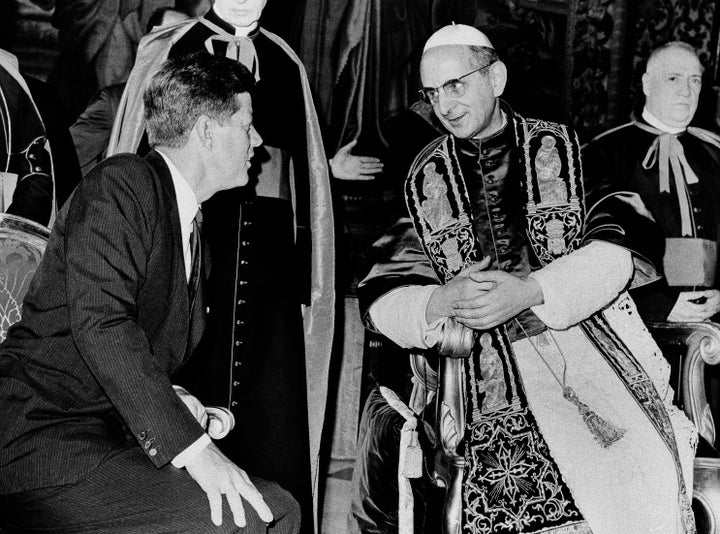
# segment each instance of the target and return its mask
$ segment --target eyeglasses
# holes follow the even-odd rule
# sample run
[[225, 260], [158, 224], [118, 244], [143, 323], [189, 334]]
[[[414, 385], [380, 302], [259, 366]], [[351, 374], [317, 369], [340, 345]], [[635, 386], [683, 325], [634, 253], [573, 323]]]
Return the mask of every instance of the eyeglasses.
[[448, 97], [457, 98], [461, 97], [465, 94], [466, 86], [466, 82], [461, 81], [465, 78], [477, 72], [481, 72], [494, 64], [496, 62], [491, 62], [491, 63], [467, 73], [455, 79], [452, 79], [448, 81], [441, 86], [433, 88], [429, 87], [425, 87], [418, 91], [422, 100], [429, 104], [435, 105], [439, 102], [440, 90], [441, 88]]

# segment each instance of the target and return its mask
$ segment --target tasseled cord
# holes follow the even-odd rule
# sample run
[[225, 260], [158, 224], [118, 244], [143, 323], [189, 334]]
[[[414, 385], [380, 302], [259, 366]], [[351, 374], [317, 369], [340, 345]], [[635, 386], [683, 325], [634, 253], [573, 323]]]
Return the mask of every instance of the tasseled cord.
[[401, 430], [398, 469], [398, 491], [399, 495], [398, 508], [398, 534], [413, 534], [414, 528], [414, 515], [413, 511], [414, 503], [411, 485], [409, 479], [422, 477], [422, 451], [420, 447], [417, 431], [417, 418], [414, 412], [391, 390], [381, 385], [380, 392], [391, 407], [406, 419]]

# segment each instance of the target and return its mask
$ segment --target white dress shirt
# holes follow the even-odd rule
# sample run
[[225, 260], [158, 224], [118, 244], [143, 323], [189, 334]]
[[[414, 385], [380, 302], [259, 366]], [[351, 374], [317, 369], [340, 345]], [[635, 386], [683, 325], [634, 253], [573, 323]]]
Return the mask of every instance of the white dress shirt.
[[[184, 260], [186, 275], [186, 281], [189, 281], [192, 267], [192, 253], [190, 243], [190, 237], [192, 230], [192, 224], [199, 208], [195, 193], [177, 168], [167, 156], [161, 151], [156, 149], [169, 168], [175, 191], [180, 221]], [[182, 468], [211, 442], [210, 436], [205, 434], [171, 460], [172, 465], [178, 468]], [[177, 386], [173, 387], [177, 389], [184, 389]]]

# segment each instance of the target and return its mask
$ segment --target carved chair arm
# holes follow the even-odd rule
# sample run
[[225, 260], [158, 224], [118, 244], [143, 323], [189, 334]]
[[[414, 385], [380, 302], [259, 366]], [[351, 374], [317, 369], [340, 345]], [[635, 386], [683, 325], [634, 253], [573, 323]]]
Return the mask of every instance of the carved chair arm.
[[706, 365], [717, 365], [720, 361], [720, 325], [712, 322], [679, 323], [661, 322], [647, 322], [648, 328], [662, 349], [673, 346], [680, 350], [682, 357], [681, 382], [680, 383], [682, 406], [686, 414], [695, 424], [700, 434], [712, 445], [715, 440], [715, 430], [712, 417], [707, 399], [704, 377], [704, 369]]

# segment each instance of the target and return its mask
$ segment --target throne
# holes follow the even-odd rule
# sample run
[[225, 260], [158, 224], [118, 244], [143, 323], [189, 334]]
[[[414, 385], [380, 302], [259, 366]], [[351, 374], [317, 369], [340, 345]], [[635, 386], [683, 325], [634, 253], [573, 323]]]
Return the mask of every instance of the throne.
[[696, 425], [701, 438], [694, 464], [693, 510], [695, 514], [698, 534], [720, 534], [720, 456], [714, 448], [715, 438], [715, 426], [707, 399], [705, 383], [705, 365], [714, 365], [720, 362], [720, 324], [711, 322], [687, 323], [648, 322], [647, 326], [673, 368], [676, 399], [687, 415]]

